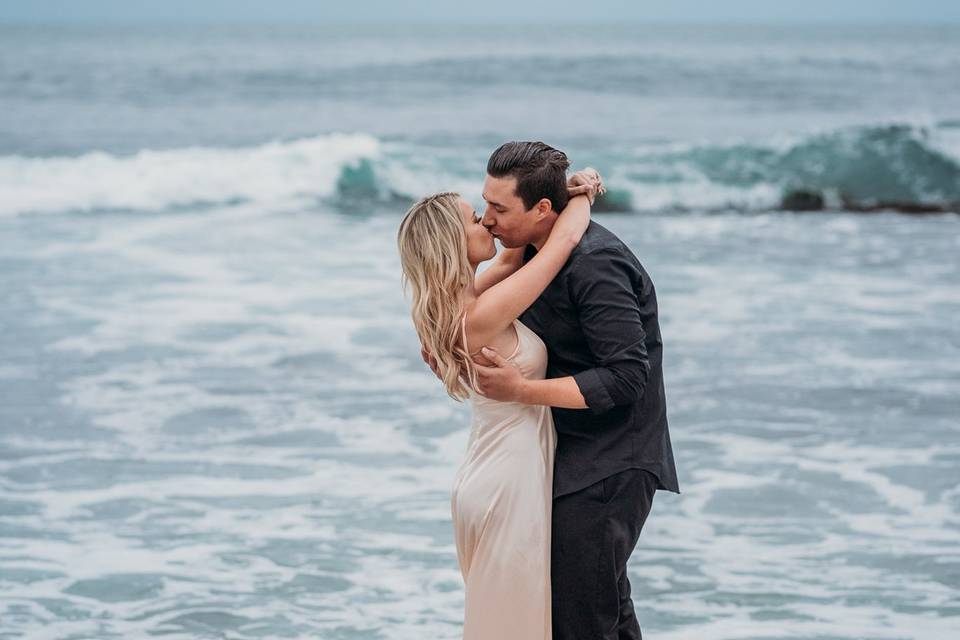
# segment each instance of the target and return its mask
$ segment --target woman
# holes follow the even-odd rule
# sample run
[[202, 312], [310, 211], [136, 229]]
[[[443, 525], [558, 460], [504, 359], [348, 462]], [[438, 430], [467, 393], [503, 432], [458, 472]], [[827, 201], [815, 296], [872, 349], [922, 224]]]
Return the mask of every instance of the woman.
[[[477, 265], [496, 256], [494, 241], [474, 209], [455, 192], [442, 192], [423, 199], [409, 209], [399, 227], [398, 242], [405, 284], [413, 290], [412, 319], [424, 347], [436, 360], [435, 370], [453, 399], [471, 399], [473, 412], [467, 454], [455, 476], [451, 504], [458, 560], [465, 585], [464, 640], [549, 640], [551, 636], [550, 550], [553, 465], [556, 436], [549, 407], [491, 400], [477, 393], [475, 363], [491, 364], [478, 352], [487, 345], [508, 356], [527, 378], [544, 378], [548, 353], [541, 339], [517, 319], [558, 274], [589, 224], [590, 206], [600, 182], [598, 173], [585, 170], [576, 184], [587, 184], [584, 195], [572, 196], [537, 255], [521, 267], [522, 249], [504, 249], [495, 263], [478, 276]], [[527, 215], [552, 215], [548, 206], [530, 211]]]

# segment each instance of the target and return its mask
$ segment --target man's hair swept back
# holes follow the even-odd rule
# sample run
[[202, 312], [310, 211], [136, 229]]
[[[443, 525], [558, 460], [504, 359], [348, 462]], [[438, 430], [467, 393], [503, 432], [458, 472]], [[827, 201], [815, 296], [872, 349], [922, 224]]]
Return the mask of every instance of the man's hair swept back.
[[487, 173], [491, 176], [497, 178], [512, 176], [517, 180], [516, 193], [522, 200], [526, 210], [531, 209], [540, 199], [545, 198], [550, 200], [553, 210], [559, 213], [566, 207], [568, 200], [566, 181], [566, 172], [569, 166], [569, 161], [565, 153], [539, 141], [512, 141], [503, 144], [492, 153], [487, 163]]

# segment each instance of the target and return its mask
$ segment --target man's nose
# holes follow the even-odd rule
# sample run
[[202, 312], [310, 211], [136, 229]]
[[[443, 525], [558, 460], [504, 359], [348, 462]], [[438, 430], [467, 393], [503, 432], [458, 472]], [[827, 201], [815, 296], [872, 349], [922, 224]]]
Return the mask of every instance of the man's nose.
[[480, 223], [486, 228], [489, 229], [495, 226], [496, 222], [490, 214], [489, 207], [484, 213]]

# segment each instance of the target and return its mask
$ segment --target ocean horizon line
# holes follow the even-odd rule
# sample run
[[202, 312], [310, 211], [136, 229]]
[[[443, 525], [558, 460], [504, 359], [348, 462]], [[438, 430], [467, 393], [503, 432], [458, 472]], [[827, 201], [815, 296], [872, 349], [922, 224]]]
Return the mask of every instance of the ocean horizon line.
[[849, 20], [806, 20], [802, 21], [738, 20], [615, 20], [583, 18], [575, 20], [536, 20], [519, 18], [511, 21], [495, 20], [408, 20], [404, 19], [382, 20], [328, 20], [306, 19], [301, 20], [254, 18], [225, 20], [201, 18], [149, 20], [132, 20], [104, 18], [89, 19], [72, 17], [65, 19], [10, 19], [0, 18], [0, 27], [50, 27], [73, 26], [122, 27], [220, 26], [225, 27], [242, 27], [259, 26], [305, 28], [322, 27], [366, 27], [377, 28], [414, 27], [466, 27], [487, 26], [510, 27], [532, 26], [555, 27], [613, 27], [620, 28], [643, 27], [687, 27], [728, 28], [745, 27], [802, 30], [806, 28], [843, 28], [862, 27], [890, 28], [907, 27], [940, 28], [960, 27], [960, 19], [888, 20], [881, 19]]

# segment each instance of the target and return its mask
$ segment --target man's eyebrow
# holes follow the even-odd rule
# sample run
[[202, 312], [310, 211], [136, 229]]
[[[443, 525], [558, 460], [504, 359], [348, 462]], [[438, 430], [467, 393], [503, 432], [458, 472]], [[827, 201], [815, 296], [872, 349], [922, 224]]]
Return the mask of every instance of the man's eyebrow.
[[482, 198], [489, 204], [496, 207], [505, 208], [505, 206], [499, 203], [490, 200], [484, 195], [482, 195]]

